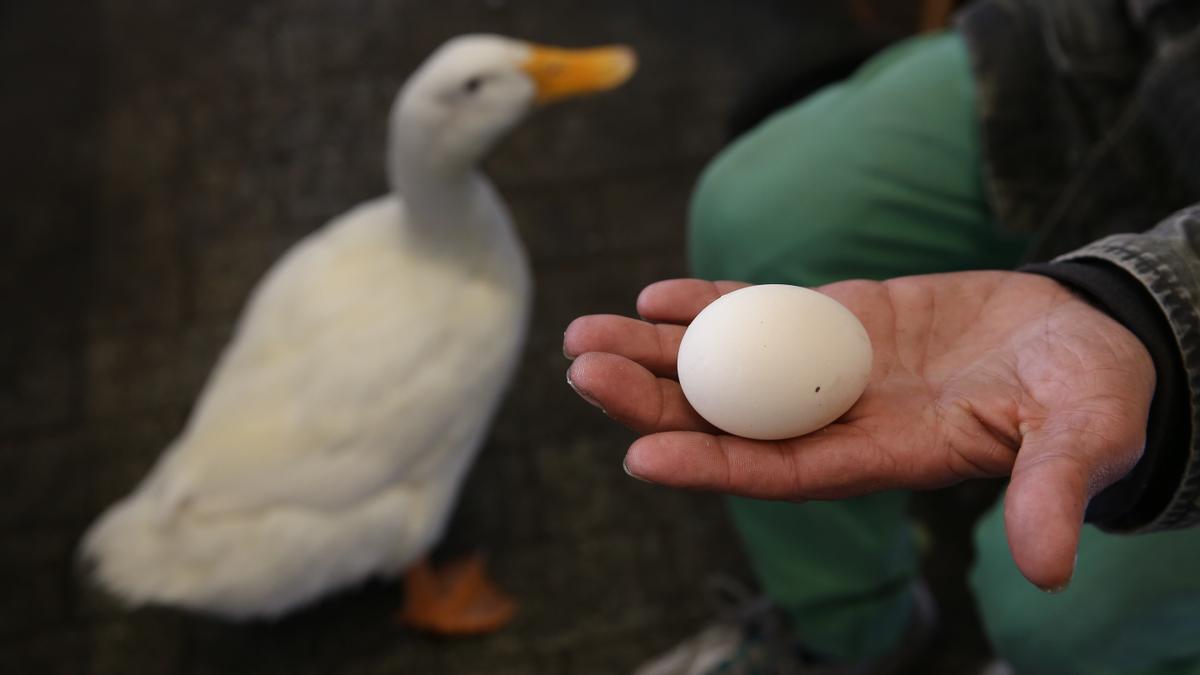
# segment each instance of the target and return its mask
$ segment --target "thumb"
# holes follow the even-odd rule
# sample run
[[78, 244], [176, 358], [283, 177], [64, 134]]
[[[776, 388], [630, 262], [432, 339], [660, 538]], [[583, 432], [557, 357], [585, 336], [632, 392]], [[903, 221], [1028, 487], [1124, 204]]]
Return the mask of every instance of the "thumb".
[[1014, 464], [1004, 506], [1005, 528], [1009, 546], [1016, 565], [1028, 580], [1043, 590], [1054, 592], [1065, 589], [1074, 573], [1080, 534], [1087, 505], [1092, 496], [1131, 470], [1138, 460], [1144, 447], [1144, 417], [1088, 415], [1086, 420], [1061, 417], [1053, 424], [1025, 433]]
[[1031, 433], [1024, 440], [1014, 465], [1004, 504], [1005, 531], [1014, 561], [1021, 572], [1031, 583], [1046, 591], [1059, 591], [1067, 586], [1074, 572], [1079, 538], [1089, 494], [1089, 472], [1083, 461], [1068, 452], [1069, 445], [1060, 443], [1058, 448], [1047, 447], [1038, 435]]

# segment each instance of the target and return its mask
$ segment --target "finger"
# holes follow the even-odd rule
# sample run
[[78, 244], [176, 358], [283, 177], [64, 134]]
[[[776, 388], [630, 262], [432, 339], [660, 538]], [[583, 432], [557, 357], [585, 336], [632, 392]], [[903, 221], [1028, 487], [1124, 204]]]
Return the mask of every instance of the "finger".
[[1082, 419], [1060, 414], [1044, 427], [1025, 433], [1013, 467], [1011, 480], [1005, 496], [1005, 529], [1014, 561], [1027, 579], [1042, 589], [1051, 591], [1065, 589], [1074, 572], [1079, 538], [1087, 505], [1091, 497], [1129, 471], [1136, 463], [1144, 446], [1145, 414], [1128, 416], [1137, 421], [1127, 422], [1126, 416], [1089, 414]]
[[711, 431], [716, 430], [696, 413], [686, 401], [678, 383], [672, 379], [659, 378], [640, 365], [622, 356], [599, 352], [581, 354], [572, 364], [567, 373], [568, 383], [581, 397], [604, 410], [610, 417], [639, 433], [651, 433], [680, 430]]
[[564, 334], [563, 351], [569, 359], [588, 352], [605, 352], [623, 356], [641, 365], [656, 374], [668, 377], [675, 377], [677, 354], [685, 328], [672, 324], [653, 324], [626, 317], [611, 315], [593, 315], [577, 318], [569, 325]]
[[650, 321], [654, 321], [687, 324], [705, 307], [720, 296], [750, 285], [743, 282], [733, 281], [709, 281], [697, 279], [675, 279], [653, 283], [643, 289], [637, 300], [637, 310], [639, 315]]
[[641, 438], [633, 443], [626, 454], [625, 469], [631, 475], [653, 483], [675, 487], [706, 490], [764, 499], [839, 499], [907, 485], [908, 479], [866, 435], [846, 425], [835, 425], [799, 438], [782, 441], [756, 441], [735, 436], [688, 432], [659, 433]]
[[1074, 572], [1078, 543], [1088, 496], [1088, 471], [1077, 459], [1065, 453], [1039, 450], [1028, 437], [1018, 455], [1005, 497], [1004, 512], [1006, 534], [1015, 564], [1029, 581], [1043, 590], [1058, 591], [1067, 586]]

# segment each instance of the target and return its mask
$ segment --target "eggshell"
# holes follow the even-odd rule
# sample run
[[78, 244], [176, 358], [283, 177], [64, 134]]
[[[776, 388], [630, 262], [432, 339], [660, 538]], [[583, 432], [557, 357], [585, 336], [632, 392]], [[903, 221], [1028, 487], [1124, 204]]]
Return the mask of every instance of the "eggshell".
[[867, 384], [872, 367], [872, 348], [866, 331], [855, 315], [834, 299], [811, 289], [786, 285], [761, 285], [747, 287], [722, 296], [702, 310], [685, 332], [678, 354], [678, 377], [686, 399], [708, 422], [729, 433], [753, 439], [771, 440], [795, 437], [820, 429], [844, 414], [860, 397]]

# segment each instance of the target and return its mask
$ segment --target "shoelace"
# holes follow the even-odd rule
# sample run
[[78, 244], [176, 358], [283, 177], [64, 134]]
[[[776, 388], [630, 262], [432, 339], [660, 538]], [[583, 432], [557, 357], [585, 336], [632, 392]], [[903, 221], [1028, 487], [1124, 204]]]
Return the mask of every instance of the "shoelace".
[[722, 575], [714, 575], [705, 581], [705, 595], [720, 619], [741, 629], [745, 642], [735, 655], [721, 667], [718, 672], [741, 675], [801, 675], [801, 665], [783, 615], [770, 599], [763, 595], [754, 593], [738, 580]]

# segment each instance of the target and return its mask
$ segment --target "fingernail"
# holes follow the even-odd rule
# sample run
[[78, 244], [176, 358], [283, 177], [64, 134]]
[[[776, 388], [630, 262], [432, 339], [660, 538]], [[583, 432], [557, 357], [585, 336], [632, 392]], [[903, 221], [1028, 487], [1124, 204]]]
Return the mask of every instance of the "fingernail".
[[623, 460], [622, 465], [623, 469], [628, 476], [632, 478], [641, 482], [653, 485], [654, 483], [632, 472], [629, 468], [626, 460]]
[[563, 341], [562, 352], [564, 357], [569, 360], [574, 361], [575, 356], [569, 353], [565, 344], [566, 340], [566, 331], [564, 331], [563, 336]]
[[600, 403], [590, 396], [576, 387], [571, 378], [570, 371], [569, 369], [566, 374], [566, 379], [567, 383], [574, 392], [584, 400], [607, 414], [604, 408]]

